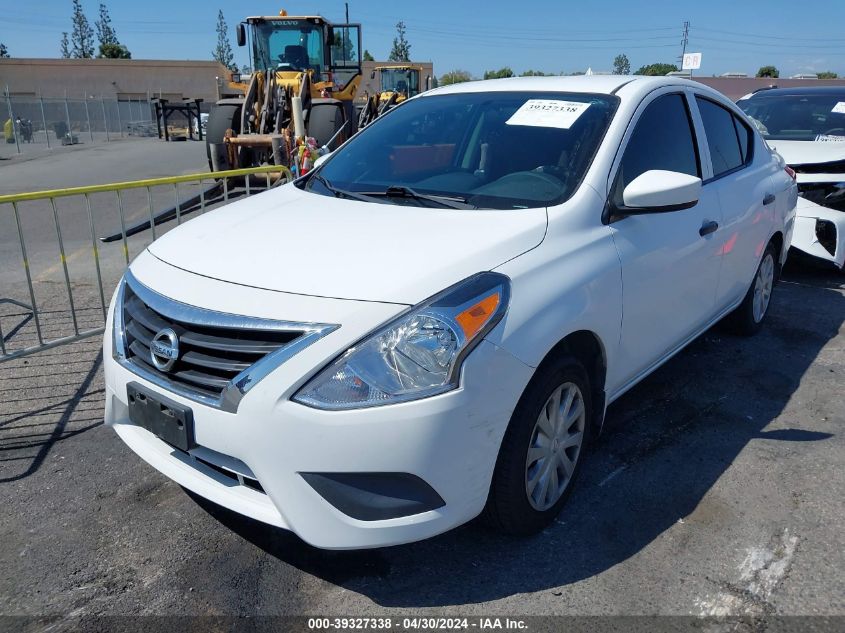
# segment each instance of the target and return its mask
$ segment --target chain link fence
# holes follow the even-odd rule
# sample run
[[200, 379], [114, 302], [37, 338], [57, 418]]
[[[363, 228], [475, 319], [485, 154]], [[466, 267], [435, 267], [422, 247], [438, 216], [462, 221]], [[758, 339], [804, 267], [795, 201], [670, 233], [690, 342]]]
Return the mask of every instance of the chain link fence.
[[8, 86], [3, 93], [0, 105], [0, 117], [3, 135], [0, 145], [0, 158], [8, 158], [14, 155], [33, 153], [39, 150], [65, 145], [103, 143], [129, 136], [156, 136], [155, 110], [150, 99], [110, 99], [91, 95], [86, 98], [45, 98], [37, 96], [22, 96], [10, 94]]

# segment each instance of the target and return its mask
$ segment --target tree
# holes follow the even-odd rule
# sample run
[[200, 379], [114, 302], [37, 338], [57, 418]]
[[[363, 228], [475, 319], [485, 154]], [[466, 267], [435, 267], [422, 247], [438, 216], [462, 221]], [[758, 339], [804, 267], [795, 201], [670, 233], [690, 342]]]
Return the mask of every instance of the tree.
[[829, 71], [822, 71], [817, 73], [817, 77], [820, 79], [837, 79], [839, 75], [835, 72]]
[[614, 74], [621, 75], [628, 75], [631, 71], [630, 64], [629, 60], [624, 53], [616, 56], [613, 62]]
[[484, 75], [484, 79], [490, 79], [507, 78], [515, 76], [513, 72], [509, 67], [503, 67], [502, 69], [496, 70], [485, 71]]
[[636, 75], [659, 76], [664, 76], [670, 72], [676, 72], [680, 69], [674, 64], [662, 63], [652, 63], [654, 64], [645, 65], [639, 68], [634, 74]]
[[465, 82], [472, 81], [470, 73], [464, 70], [456, 69], [443, 74], [439, 81], [439, 85], [445, 86], [447, 85]]
[[8, 52], [8, 50], [5, 44], [1, 42], [0, 43], [0, 58], [9, 58], [10, 56]]
[[111, 19], [106, 5], [101, 3], [99, 6], [99, 19], [95, 23], [97, 32], [97, 36], [101, 46], [105, 44], [119, 44], [115, 31], [111, 25]]
[[526, 77], [533, 76], [546, 76], [546, 73], [542, 71], [537, 71], [529, 69], [529, 70], [524, 71], [520, 76]]
[[236, 72], [237, 68], [234, 62], [234, 57], [228, 34], [228, 27], [223, 14], [222, 10], [218, 10], [218, 15], [216, 28], [217, 36], [217, 44], [212, 53], [214, 59], [229, 69]]
[[99, 45], [99, 52], [98, 57], [107, 58], [130, 59], [131, 54], [125, 45], [120, 44], [115, 31], [111, 24], [111, 19], [106, 5], [101, 3], [99, 6], [99, 19], [95, 23]]
[[375, 61], [373, 56], [372, 55], [369, 51], [365, 49], [363, 53], [363, 61]]
[[73, 9], [72, 18], [72, 29], [70, 42], [71, 46], [71, 53], [74, 58], [94, 58], [94, 32], [89, 23], [82, 9], [80, 0], [73, 0], [72, 5]]
[[125, 45], [117, 43], [100, 44], [100, 52], [98, 57], [102, 58], [121, 59], [131, 59], [131, 54]]
[[399, 21], [396, 25], [397, 33], [398, 37], [394, 38], [392, 48], [388, 60], [395, 62], [406, 62], [410, 61], [410, 45], [406, 38], [406, 27], [404, 21]]
[[779, 78], [779, 71], [775, 66], [771, 65], [763, 66], [757, 71], [756, 77], [762, 77]]
[[60, 42], [60, 51], [61, 57], [66, 59], [71, 58], [71, 52], [70, 52], [68, 35], [67, 31], [62, 33], [62, 38]]

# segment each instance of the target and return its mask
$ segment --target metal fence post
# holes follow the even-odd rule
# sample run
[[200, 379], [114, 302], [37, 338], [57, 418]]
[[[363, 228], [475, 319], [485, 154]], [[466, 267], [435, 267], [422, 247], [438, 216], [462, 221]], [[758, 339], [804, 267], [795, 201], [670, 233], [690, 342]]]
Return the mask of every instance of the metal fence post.
[[73, 135], [70, 116], [67, 96], [67, 92], [65, 90], [64, 106], [65, 104], [66, 117], [68, 129], [67, 134], [69, 135], [69, 139], [71, 146], [73, 143]]
[[49, 133], [47, 127], [44, 107], [43, 96], [39, 96], [41, 114], [42, 116], [42, 120], [48, 149], [50, 149], [51, 145], [49, 137]]
[[120, 112], [120, 103], [119, 98], [116, 97], [115, 101], [116, 105], [117, 116], [119, 125], [119, 129], [120, 137], [123, 138], [124, 137], [122, 123]]
[[107, 142], [110, 142], [109, 132], [108, 125], [108, 119], [106, 114], [105, 103], [101, 94], [101, 104], [103, 115], [104, 124]]
[[15, 119], [10, 96], [8, 85], [6, 85], [5, 90], [9, 119], [12, 123], [13, 134], [16, 146], [17, 153], [20, 154], [21, 150], [19, 141], [18, 137], [20, 132], [15, 124]]
[[84, 96], [85, 109], [86, 115], [86, 119], [90, 138], [92, 143], [94, 142], [93, 132], [91, 126], [89, 110], [88, 103], [87, 91]]

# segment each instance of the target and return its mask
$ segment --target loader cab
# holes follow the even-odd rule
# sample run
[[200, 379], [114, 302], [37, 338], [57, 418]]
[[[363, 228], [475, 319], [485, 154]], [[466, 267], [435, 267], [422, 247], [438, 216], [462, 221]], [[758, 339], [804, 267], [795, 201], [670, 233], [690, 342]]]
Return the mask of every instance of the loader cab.
[[420, 93], [420, 74], [419, 69], [404, 67], [397, 67], [393, 68], [382, 68], [380, 72], [381, 78], [381, 92], [396, 92], [408, 98], [415, 96]]
[[275, 17], [251, 17], [237, 27], [238, 45], [250, 44], [251, 65], [254, 71], [260, 72], [270, 69], [280, 72], [312, 72], [312, 81], [316, 83], [329, 82], [340, 90], [361, 71], [360, 25], [354, 24], [332, 25], [321, 17], [313, 16], [294, 17], [282, 15]]

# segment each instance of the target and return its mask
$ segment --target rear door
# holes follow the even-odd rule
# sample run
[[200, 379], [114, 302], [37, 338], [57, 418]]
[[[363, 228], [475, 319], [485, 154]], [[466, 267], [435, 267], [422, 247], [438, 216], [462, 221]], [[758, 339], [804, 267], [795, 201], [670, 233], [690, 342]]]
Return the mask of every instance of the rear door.
[[[718, 197], [712, 189], [703, 186], [698, 205], [686, 210], [629, 216], [613, 220], [610, 225], [621, 262], [623, 289], [623, 313], [620, 344], [621, 374], [618, 378], [622, 388], [680, 346], [712, 319], [716, 311], [715, 296], [718, 283], [720, 260], [713, 233], [708, 233], [706, 227], [722, 221]], [[706, 178], [708, 174], [703, 172], [687, 95], [681, 88], [665, 88], [651, 94], [639, 107], [626, 134], [610, 177], [609, 196], [612, 202], [621, 203], [622, 189], [636, 177], [649, 170], [668, 170]]]
[[712, 167], [712, 174], [704, 185], [717, 193], [722, 212], [722, 222], [714, 245], [721, 262], [720, 279], [715, 299], [719, 305], [725, 307], [738, 303], [747, 292], [770, 236], [777, 211], [777, 192], [772, 177], [779, 171], [770, 154], [759, 147], [754, 133], [742, 117], [730, 106], [696, 91], [694, 113], [698, 116], [702, 131], [702, 154]]

